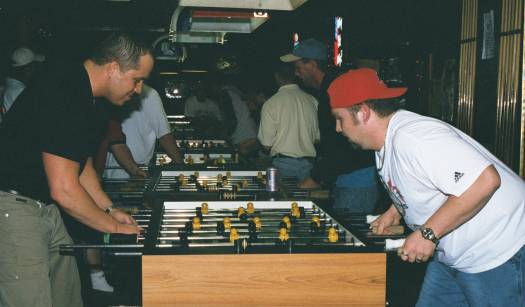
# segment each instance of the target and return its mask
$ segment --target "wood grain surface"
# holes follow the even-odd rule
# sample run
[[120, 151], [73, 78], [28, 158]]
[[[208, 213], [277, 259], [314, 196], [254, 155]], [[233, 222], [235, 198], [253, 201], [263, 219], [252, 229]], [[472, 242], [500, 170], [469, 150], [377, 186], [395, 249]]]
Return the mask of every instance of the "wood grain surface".
[[256, 254], [234, 255], [186, 255], [142, 256], [143, 290], [143, 307], [162, 306], [385, 306], [386, 276], [386, 253], [341, 253], [339, 254]]

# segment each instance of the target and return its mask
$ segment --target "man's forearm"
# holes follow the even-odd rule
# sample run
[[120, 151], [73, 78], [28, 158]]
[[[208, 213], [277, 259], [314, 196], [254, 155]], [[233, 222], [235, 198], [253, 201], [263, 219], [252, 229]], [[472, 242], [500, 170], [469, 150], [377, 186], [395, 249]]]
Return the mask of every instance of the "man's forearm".
[[159, 142], [162, 147], [170, 158], [178, 164], [183, 163], [183, 159], [179, 149], [177, 146], [175, 141], [171, 133], [169, 133], [159, 138]]
[[103, 232], [117, 232], [120, 224], [97, 206], [95, 202], [81, 184], [78, 176], [79, 170], [79, 163], [48, 153], [43, 153], [43, 161], [45, 170], [49, 185], [51, 197], [68, 213], [76, 219], [88, 226]]
[[117, 161], [122, 168], [131, 176], [135, 176], [139, 168], [139, 167], [135, 161], [129, 148], [126, 144], [116, 144], [111, 146], [111, 150]]
[[111, 206], [112, 202], [107, 195], [103, 190], [97, 177], [97, 175], [92, 163], [91, 157], [87, 162], [79, 178], [79, 182], [86, 191], [95, 202], [98, 207], [102, 209], [106, 209], [107, 207]]
[[66, 212], [79, 221], [84, 224], [99, 231], [113, 233], [118, 231], [118, 222], [96, 205], [94, 200], [90, 196], [83, 188], [80, 184], [78, 186], [65, 189], [53, 195], [53, 197]]

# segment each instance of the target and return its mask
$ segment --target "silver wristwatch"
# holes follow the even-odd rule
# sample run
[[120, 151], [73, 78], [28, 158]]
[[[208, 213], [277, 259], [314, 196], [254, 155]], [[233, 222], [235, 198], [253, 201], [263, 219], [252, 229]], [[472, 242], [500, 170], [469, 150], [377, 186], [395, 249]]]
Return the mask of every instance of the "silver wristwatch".
[[432, 229], [427, 227], [424, 225], [422, 225], [419, 229], [421, 233], [423, 238], [432, 241], [436, 246], [439, 244], [439, 240]]
[[111, 205], [104, 209], [105, 213], [110, 214], [113, 210], [113, 204], [111, 204]]

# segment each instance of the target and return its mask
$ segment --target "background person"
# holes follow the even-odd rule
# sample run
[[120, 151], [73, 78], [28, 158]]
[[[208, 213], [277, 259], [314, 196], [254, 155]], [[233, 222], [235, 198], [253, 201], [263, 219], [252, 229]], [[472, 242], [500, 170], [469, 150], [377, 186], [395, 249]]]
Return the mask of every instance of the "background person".
[[331, 83], [341, 72], [327, 67], [327, 48], [323, 43], [313, 39], [307, 39], [298, 43], [290, 54], [285, 55], [280, 58], [282, 62], [293, 62], [296, 74], [303, 82], [307, 86], [316, 90], [319, 103], [318, 112], [318, 117], [321, 140], [317, 159], [311, 172], [311, 176], [299, 183], [301, 188], [313, 188], [324, 186], [332, 190], [334, 201], [334, 209], [352, 213], [372, 213], [379, 200], [379, 192], [377, 178], [374, 166], [373, 152], [358, 150], [348, 143], [345, 138], [335, 132], [335, 121], [331, 113], [327, 89]]
[[291, 65], [282, 64], [275, 70], [275, 80], [279, 87], [278, 92], [265, 102], [261, 111], [261, 119], [258, 136], [259, 140], [264, 147], [270, 150], [270, 156], [273, 157], [272, 164], [278, 169], [281, 176], [296, 177], [299, 181], [308, 177], [313, 166], [313, 161], [316, 155], [315, 143], [319, 141], [320, 135], [317, 118], [317, 111], [318, 103], [315, 98], [302, 90], [295, 82], [294, 69]]
[[[128, 178], [132, 176], [146, 177], [147, 175], [140, 167], [140, 165], [148, 165], [153, 157], [155, 152], [155, 147], [157, 140], [168, 156], [176, 163], [183, 163], [183, 159], [174, 139], [163, 106], [161, 98], [156, 90], [144, 84], [142, 92], [132, 103], [128, 104], [126, 112], [132, 111], [127, 118], [122, 121], [122, 131], [125, 136], [125, 143], [119, 142], [111, 144], [111, 151], [108, 155], [104, 174], [104, 178], [114, 179], [117, 178]], [[124, 169], [117, 169], [120, 165]]]

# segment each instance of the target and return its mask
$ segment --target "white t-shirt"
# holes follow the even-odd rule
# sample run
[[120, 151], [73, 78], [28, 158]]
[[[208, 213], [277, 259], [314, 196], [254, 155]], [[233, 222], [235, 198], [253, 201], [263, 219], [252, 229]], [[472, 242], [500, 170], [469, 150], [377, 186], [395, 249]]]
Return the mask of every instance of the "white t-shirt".
[[[171, 132], [165, 111], [160, 97], [157, 91], [144, 84], [141, 96], [141, 104], [140, 109], [131, 113], [131, 115], [122, 122], [122, 128], [123, 132], [126, 136], [126, 143], [129, 148], [136, 163], [146, 165], [150, 162], [154, 154], [156, 140]], [[104, 172], [104, 177], [112, 179], [117, 178], [129, 178], [129, 175], [122, 169], [109, 169]], [[108, 153], [106, 167], [120, 167], [112, 153]]]
[[26, 87], [25, 84], [20, 81], [16, 79], [11, 78], [7, 77], [5, 81], [5, 90], [3, 96], [3, 102], [6, 112], [10, 109], [16, 99]]
[[203, 101], [199, 101], [195, 96], [190, 96], [185, 102], [184, 115], [190, 117], [209, 117], [214, 118], [222, 122], [222, 116], [219, 107], [216, 102], [212, 100], [207, 98]]
[[376, 163], [380, 177], [387, 187], [394, 203], [403, 216], [407, 224], [413, 229], [425, 223], [442, 205], [447, 199], [448, 195], [461, 196], [474, 182], [485, 168], [492, 165], [496, 168], [501, 178], [501, 185], [486, 205], [471, 219], [441, 239], [436, 252], [438, 260], [462, 272], [475, 273], [486, 271], [501, 265], [513, 256], [525, 243], [525, 182], [487, 150], [470, 137], [452, 126], [438, 120], [402, 110], [395, 113], [389, 124], [384, 147], [376, 153]]
[[278, 154], [299, 158], [316, 156], [315, 143], [320, 137], [317, 113], [318, 103], [316, 99], [302, 90], [295, 84], [281, 86], [276, 94], [264, 103], [261, 112], [261, 119], [259, 128], [258, 137], [262, 145], [271, 147], [271, 156]]
[[236, 88], [232, 87], [225, 87], [225, 89], [228, 93], [230, 97], [232, 102], [232, 106], [234, 110], [237, 121], [237, 125], [234, 131], [231, 136], [232, 142], [235, 145], [239, 144], [244, 141], [251, 139], [255, 139], [257, 136], [256, 127], [255, 123], [251, 117], [249, 110], [245, 102], [241, 99], [240, 92]]

